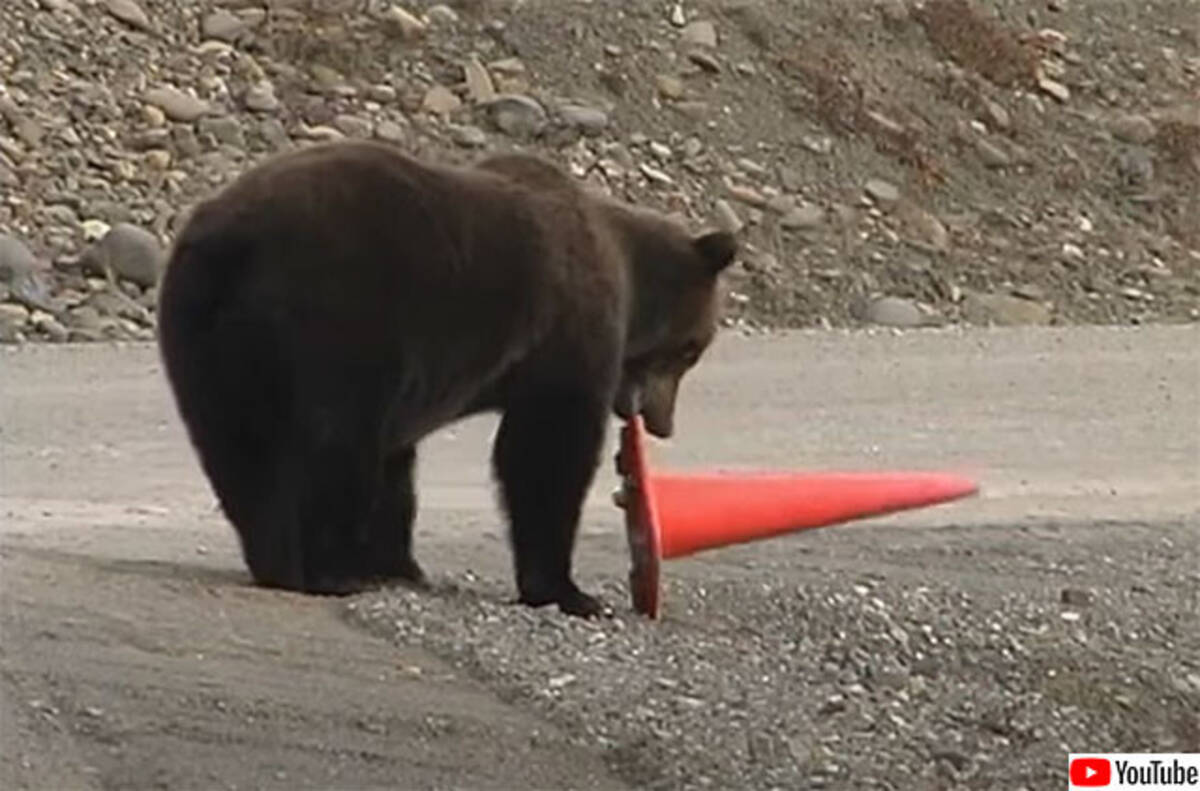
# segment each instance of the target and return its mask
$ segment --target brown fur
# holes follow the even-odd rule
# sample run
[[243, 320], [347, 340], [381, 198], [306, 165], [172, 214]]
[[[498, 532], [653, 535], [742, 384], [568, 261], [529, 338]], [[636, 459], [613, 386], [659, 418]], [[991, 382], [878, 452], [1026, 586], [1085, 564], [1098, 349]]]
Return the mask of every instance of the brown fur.
[[417, 508], [412, 479], [418, 441], [440, 426], [483, 410], [503, 413], [492, 459], [511, 526], [520, 601], [590, 616], [602, 607], [571, 581], [571, 556], [581, 505], [595, 471], [610, 409], [626, 417], [640, 410], [653, 433], [670, 435], [677, 383], [711, 340], [716, 327], [716, 279], [735, 254], [734, 239], [720, 231], [696, 237], [658, 215], [589, 194], [551, 164], [518, 154], [493, 157], [472, 168], [453, 169], [422, 163], [382, 145], [358, 142], [321, 145], [277, 157], [247, 173], [193, 212], [172, 251], [160, 293], [160, 344], [169, 381], [201, 463], [243, 544], [244, 555], [256, 581], [300, 591], [354, 591], [372, 579], [424, 580], [411, 552], [411, 525]]

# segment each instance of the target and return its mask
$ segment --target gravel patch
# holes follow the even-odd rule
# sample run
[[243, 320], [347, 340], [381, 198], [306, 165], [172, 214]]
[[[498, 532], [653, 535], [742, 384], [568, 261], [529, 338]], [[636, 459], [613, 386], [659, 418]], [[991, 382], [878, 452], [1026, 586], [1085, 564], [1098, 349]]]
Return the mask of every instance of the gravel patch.
[[[349, 604], [351, 619], [400, 643], [424, 645], [489, 683], [505, 698], [535, 707], [605, 756], [622, 776], [641, 787], [868, 788], [1050, 788], [1064, 783], [1068, 751], [1200, 750], [1200, 542], [1195, 520], [1169, 525], [1081, 527], [1093, 539], [1101, 528], [1125, 546], [1119, 553], [1088, 552], [1096, 544], [1064, 541], [1061, 551], [1046, 553], [1044, 542], [934, 547], [929, 543], [857, 552], [859, 571], [797, 565], [787, 543], [768, 542], [732, 550], [737, 567], [667, 565], [664, 618], [655, 624], [630, 613], [624, 583], [590, 584], [619, 609], [612, 621], [586, 622], [512, 605], [508, 580], [471, 575], [441, 582], [433, 595], [401, 589], [372, 593]], [[1013, 527], [977, 528], [1014, 537]]]

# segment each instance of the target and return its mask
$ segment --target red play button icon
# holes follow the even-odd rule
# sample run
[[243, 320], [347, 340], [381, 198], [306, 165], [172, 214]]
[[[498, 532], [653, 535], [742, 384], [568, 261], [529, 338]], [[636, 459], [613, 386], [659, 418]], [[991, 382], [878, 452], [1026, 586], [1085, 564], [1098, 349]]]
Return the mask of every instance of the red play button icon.
[[1091, 757], [1083, 757], [1072, 760], [1069, 769], [1069, 778], [1072, 786], [1083, 787], [1102, 787], [1111, 784], [1111, 764], [1107, 758]]

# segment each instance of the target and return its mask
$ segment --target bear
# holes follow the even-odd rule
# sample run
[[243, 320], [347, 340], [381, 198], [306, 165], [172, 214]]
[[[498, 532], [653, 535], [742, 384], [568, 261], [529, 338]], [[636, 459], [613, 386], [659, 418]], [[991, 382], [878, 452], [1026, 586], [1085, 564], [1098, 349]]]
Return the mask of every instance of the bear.
[[159, 289], [157, 321], [160, 359], [181, 420], [256, 585], [313, 594], [344, 595], [386, 583], [429, 585], [412, 549], [417, 445], [429, 434], [471, 414], [499, 414], [489, 460], [507, 522], [519, 603], [589, 618], [612, 610], [575, 584], [571, 565], [582, 506], [600, 461], [609, 419], [641, 415], [650, 434], [670, 438], [679, 383], [713, 341], [719, 324], [720, 276], [737, 256], [738, 240], [726, 230], [690, 232], [675, 218], [605, 196], [545, 159], [519, 152], [493, 154], [467, 166], [423, 161], [383, 142], [341, 140], [274, 154], [193, 207], [171, 246]]

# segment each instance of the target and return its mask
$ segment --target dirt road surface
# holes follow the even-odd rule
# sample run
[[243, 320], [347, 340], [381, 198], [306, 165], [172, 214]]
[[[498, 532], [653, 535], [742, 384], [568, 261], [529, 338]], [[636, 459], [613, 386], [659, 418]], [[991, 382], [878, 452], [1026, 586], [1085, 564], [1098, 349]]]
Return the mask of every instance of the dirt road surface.
[[615, 619], [592, 625], [509, 605], [508, 556], [485, 465], [493, 419], [475, 419], [430, 438], [421, 461], [418, 552], [438, 592], [383, 591], [350, 600], [306, 597], [254, 589], [181, 431], [152, 346], [28, 346], [0, 351], [0, 787], [12, 789], [171, 788], [582, 788], [727, 786], [841, 788], [1038, 788], [1063, 782], [1067, 749], [1200, 749], [1200, 328], [1189, 326], [723, 336], [684, 390], [677, 439], [651, 447], [656, 466], [943, 469], [974, 475], [984, 488], [976, 499], [668, 562], [664, 619], [653, 625], [633, 616], [623, 595], [627, 559], [607, 461], [589, 503], [579, 553], [580, 579], [616, 605]]

